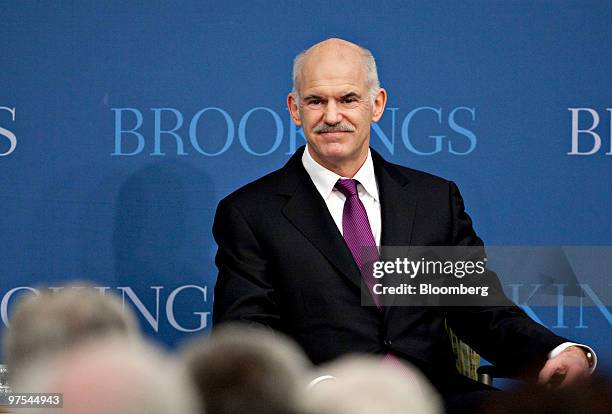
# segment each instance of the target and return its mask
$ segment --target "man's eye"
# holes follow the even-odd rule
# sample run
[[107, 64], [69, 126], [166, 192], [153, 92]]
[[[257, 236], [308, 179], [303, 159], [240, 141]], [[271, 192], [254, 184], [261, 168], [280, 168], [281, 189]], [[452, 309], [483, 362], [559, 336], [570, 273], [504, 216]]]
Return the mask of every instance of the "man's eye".
[[342, 102], [347, 103], [352, 103], [357, 101], [357, 99], [352, 97], [350, 98], [344, 98], [342, 101]]

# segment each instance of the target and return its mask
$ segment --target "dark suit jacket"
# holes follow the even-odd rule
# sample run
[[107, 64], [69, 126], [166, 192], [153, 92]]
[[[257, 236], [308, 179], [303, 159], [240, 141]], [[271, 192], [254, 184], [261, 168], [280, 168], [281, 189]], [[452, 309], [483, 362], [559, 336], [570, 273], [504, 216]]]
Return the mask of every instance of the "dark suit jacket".
[[[480, 308], [457, 308], [453, 310], [430, 308], [388, 307], [381, 313], [374, 307], [361, 306], [360, 286], [361, 275], [324, 202], [301, 163], [302, 147], [284, 167], [243, 187], [222, 200], [218, 206], [213, 229], [214, 236], [219, 246], [216, 261], [219, 271], [215, 292], [213, 320], [215, 324], [226, 321], [239, 321], [260, 323], [286, 333], [299, 343], [313, 362], [319, 364], [351, 352], [382, 354], [391, 352], [420, 366], [438, 387], [442, 381], [453, 387], [456, 372], [450, 342], [444, 326], [445, 318], [458, 335], [484, 357], [502, 368], [514, 370], [531, 368], [533, 372], [542, 366], [549, 351], [565, 341], [530, 319], [514, 305]], [[382, 225], [381, 244], [433, 246], [482, 245], [464, 208], [462, 198], [455, 184], [432, 175], [389, 163], [372, 150], [373, 161], [380, 195]]]

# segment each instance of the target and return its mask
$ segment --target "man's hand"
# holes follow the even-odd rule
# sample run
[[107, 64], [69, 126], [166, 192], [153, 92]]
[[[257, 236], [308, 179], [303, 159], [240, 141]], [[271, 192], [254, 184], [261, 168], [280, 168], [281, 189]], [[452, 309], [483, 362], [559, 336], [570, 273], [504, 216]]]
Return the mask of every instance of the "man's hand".
[[583, 350], [577, 346], [570, 346], [554, 358], [549, 359], [539, 373], [538, 378], [538, 383], [550, 386], [558, 386], [563, 387], [576, 384], [590, 375], [589, 364], [588, 360]]

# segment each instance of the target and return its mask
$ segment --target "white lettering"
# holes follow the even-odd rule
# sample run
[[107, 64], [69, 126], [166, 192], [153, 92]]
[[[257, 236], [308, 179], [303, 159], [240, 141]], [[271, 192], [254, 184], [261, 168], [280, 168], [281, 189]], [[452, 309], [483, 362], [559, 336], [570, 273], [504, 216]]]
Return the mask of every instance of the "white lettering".
[[7, 327], [9, 326], [8, 309], [8, 305], [10, 300], [14, 293], [18, 291], [23, 290], [30, 291], [37, 295], [41, 295], [39, 291], [33, 288], [26, 286], [17, 287], [10, 290], [4, 295], [0, 304], [0, 314], [3, 322]]
[[[17, 143], [17, 139], [15, 134], [11, 131], [7, 129], [0, 127], [0, 134], [9, 140], [10, 144], [9, 149], [5, 152], [0, 154], [0, 156], [6, 156], [11, 154], [15, 150]], [[5, 110], [12, 114], [12, 121], [15, 122], [15, 118], [16, 108], [0, 107], [0, 110]]]
[[142, 302], [130, 287], [124, 287], [118, 286], [117, 289], [121, 290], [123, 303], [125, 306], [125, 298], [126, 294], [137, 309], [143, 316], [153, 329], [156, 332], [158, 332], [159, 326], [159, 312], [160, 294], [160, 290], [164, 288], [160, 286], [152, 286], [151, 289], [155, 290], [156, 294], [155, 311], [155, 316], [153, 316]]
[[[572, 130], [571, 134], [572, 144], [572, 151], [566, 154], [571, 155], [591, 155], [596, 153], [601, 148], [601, 139], [599, 135], [592, 131], [598, 126], [600, 119], [598, 114], [595, 110], [588, 108], [567, 108], [572, 114]], [[591, 135], [594, 141], [591, 150], [584, 152], [580, 152], [578, 139], [580, 133]], [[582, 111], [587, 112], [592, 116], [593, 121], [589, 129], [579, 129], [579, 112]]]
[[184, 285], [172, 291], [168, 297], [166, 304], [166, 312], [169, 323], [176, 329], [182, 332], [196, 332], [205, 329], [207, 326], [207, 319], [211, 312], [193, 312], [194, 315], [199, 315], [200, 319], [199, 325], [195, 328], [186, 328], [177, 322], [174, 313], [174, 303], [177, 295], [182, 291], [186, 289], [195, 289], [201, 292], [204, 303], [207, 301], [207, 288], [194, 285]]

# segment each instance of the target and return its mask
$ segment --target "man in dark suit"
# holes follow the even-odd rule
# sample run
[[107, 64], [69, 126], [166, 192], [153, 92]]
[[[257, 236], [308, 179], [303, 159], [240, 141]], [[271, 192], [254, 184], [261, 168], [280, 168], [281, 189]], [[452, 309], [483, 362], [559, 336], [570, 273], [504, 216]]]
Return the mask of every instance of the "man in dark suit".
[[360, 260], [355, 250], [360, 246], [481, 246], [456, 184], [431, 175], [389, 163], [369, 148], [370, 124], [379, 120], [384, 112], [387, 94], [379, 85], [374, 60], [370, 52], [354, 44], [338, 39], [329, 39], [310, 48], [295, 59], [293, 77], [294, 89], [286, 99], [293, 121], [304, 130], [308, 145], [297, 152], [284, 167], [238, 190], [220, 202], [213, 230], [219, 249], [216, 258], [219, 274], [215, 290], [214, 323], [232, 320], [263, 324], [288, 334], [300, 344], [314, 363], [319, 364], [351, 352], [391, 355], [408, 360], [421, 368], [448, 401], [468, 391], [483, 391], [483, 387], [456, 374], [449, 338], [444, 327], [445, 318], [459, 336], [487, 359], [506, 369], [547, 382], [556, 374], [564, 375], [563, 385], [589, 374], [587, 352], [532, 321], [515, 305], [456, 309], [452, 312], [439, 308], [362, 306]]

